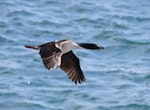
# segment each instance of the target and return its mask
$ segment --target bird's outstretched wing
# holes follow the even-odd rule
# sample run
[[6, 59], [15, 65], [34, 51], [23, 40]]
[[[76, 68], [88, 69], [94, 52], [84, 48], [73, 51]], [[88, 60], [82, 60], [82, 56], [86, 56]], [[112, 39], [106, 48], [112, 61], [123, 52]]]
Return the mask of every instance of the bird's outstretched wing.
[[72, 79], [73, 82], [75, 82], [75, 84], [84, 82], [85, 80], [85, 78], [82, 71], [80, 67], [79, 59], [76, 57], [72, 51], [69, 51], [69, 52], [62, 55], [60, 68], [65, 71], [68, 75], [69, 79]]
[[39, 53], [43, 61], [44, 66], [49, 70], [53, 69], [59, 66], [60, 66], [61, 62], [61, 57], [62, 53], [60, 49], [55, 46], [55, 42], [52, 42], [38, 46], [40, 47], [40, 52]]

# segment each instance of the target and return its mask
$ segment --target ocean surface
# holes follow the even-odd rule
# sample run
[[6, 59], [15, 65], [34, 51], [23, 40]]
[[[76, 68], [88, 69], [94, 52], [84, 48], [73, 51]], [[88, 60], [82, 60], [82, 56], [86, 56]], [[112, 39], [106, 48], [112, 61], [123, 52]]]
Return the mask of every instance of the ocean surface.
[[[0, 110], [150, 110], [150, 0], [73, 0], [0, 0]], [[86, 50], [82, 49], [73, 51], [79, 57], [81, 66], [87, 81], [81, 84], [75, 85], [72, 81], [68, 79], [67, 74], [59, 68], [51, 71], [46, 70], [43, 65], [42, 61], [37, 51], [24, 48], [24, 45], [38, 45], [52, 41], [63, 39], [71, 39], [80, 42], [95, 43], [106, 48], [102, 50]]]

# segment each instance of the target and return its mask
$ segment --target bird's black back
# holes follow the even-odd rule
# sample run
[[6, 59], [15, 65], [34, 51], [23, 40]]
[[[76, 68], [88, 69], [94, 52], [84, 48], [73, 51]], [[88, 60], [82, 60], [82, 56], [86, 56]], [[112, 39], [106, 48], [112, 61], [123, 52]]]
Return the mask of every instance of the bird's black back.
[[39, 46], [40, 48], [40, 52], [39, 53], [41, 56], [41, 58], [45, 58], [53, 55], [59, 52], [61, 52], [61, 50], [55, 46], [55, 42], [50, 42]]

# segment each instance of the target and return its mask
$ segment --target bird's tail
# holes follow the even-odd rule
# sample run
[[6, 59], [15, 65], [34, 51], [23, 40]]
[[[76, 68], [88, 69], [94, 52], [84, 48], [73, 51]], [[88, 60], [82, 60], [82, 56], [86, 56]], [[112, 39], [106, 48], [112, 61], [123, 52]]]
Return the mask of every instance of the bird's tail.
[[35, 46], [25, 45], [26, 48], [35, 49], [35, 50], [39, 50], [41, 48], [39, 46]]
[[96, 44], [90, 43], [78, 43], [78, 45], [86, 49], [93, 49], [91, 50], [98, 49], [103, 49], [105, 48]]

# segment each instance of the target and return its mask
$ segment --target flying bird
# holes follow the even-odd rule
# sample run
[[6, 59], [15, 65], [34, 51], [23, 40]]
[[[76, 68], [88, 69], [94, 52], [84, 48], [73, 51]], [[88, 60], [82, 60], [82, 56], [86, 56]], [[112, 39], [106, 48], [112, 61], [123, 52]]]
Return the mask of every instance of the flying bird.
[[43, 63], [46, 69], [51, 70], [57, 68], [55, 67], [59, 67], [66, 72], [70, 80], [71, 79], [75, 84], [79, 83], [80, 84], [86, 80], [86, 79], [80, 67], [80, 63], [78, 57], [73, 53], [72, 49], [79, 48], [92, 49], [90, 50], [99, 49], [104, 49], [104, 47], [96, 45], [97, 44], [89, 43], [78, 43], [72, 40], [60, 40], [58, 41], [54, 41], [40, 45], [36, 46], [25, 45], [26, 48], [30, 48], [32, 49], [39, 50], [39, 53], [43, 61]]

